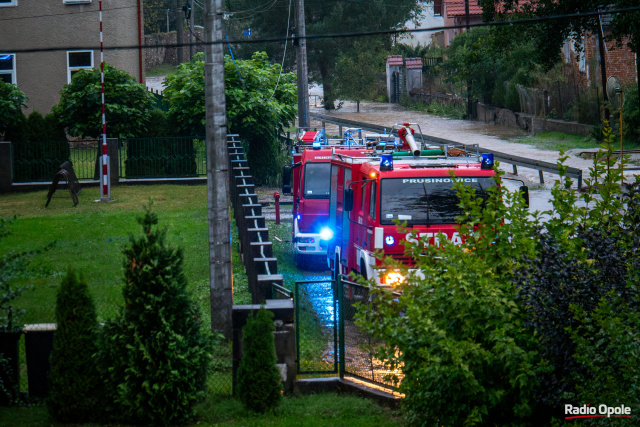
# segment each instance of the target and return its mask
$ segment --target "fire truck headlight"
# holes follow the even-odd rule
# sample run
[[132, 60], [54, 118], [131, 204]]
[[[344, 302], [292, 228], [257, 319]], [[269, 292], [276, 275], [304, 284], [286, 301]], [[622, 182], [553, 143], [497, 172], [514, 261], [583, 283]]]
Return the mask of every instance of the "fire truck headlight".
[[334, 234], [332, 230], [331, 229], [327, 227], [323, 227], [320, 231], [320, 239], [325, 240], [330, 240], [332, 239]]
[[400, 285], [404, 282], [405, 278], [404, 277], [401, 273], [394, 271], [387, 273], [384, 277], [384, 283], [391, 286], [396, 286]]

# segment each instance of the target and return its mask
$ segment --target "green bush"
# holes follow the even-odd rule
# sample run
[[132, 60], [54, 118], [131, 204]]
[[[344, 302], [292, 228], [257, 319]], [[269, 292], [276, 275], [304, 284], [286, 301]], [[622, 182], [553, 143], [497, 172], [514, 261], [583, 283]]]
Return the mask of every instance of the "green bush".
[[0, 139], [5, 140], [14, 141], [16, 136], [14, 133], [16, 125], [25, 121], [25, 116], [22, 110], [26, 107], [26, 101], [29, 99], [22, 93], [17, 85], [6, 83], [0, 79]]
[[51, 370], [49, 375], [50, 393], [46, 401], [50, 415], [56, 420], [66, 422], [85, 422], [91, 420], [97, 420], [104, 397], [99, 393], [102, 389], [97, 360], [97, 343], [98, 327], [95, 306], [84, 277], [79, 277], [74, 270], [69, 269], [58, 290], [56, 304], [56, 318], [57, 328], [55, 332], [53, 349], [50, 359]]
[[631, 408], [631, 418], [623, 421], [640, 426], [640, 391], [638, 385], [640, 374], [640, 314], [637, 308], [631, 307], [626, 299], [622, 298], [614, 292], [610, 292], [601, 299], [593, 313], [588, 314], [578, 306], [573, 309], [579, 326], [571, 329], [571, 339], [576, 345], [574, 356], [579, 369], [570, 375], [575, 383], [575, 395], [566, 397], [572, 397], [574, 402], [591, 402], [613, 406], [624, 405]]
[[19, 181], [41, 181], [52, 180], [60, 165], [69, 159], [70, 153], [70, 148], [64, 131], [53, 112], [44, 117], [38, 111], [33, 111], [22, 125], [24, 128], [20, 131], [25, 137], [19, 139], [13, 144], [15, 163], [14, 180]]
[[[399, 296], [384, 290], [376, 290], [373, 305], [360, 307], [356, 323], [375, 340], [385, 344], [374, 349], [390, 370], [401, 370], [404, 376], [399, 384], [399, 391], [405, 393], [403, 404], [407, 422], [413, 425], [517, 425], [531, 423], [536, 413], [537, 405], [534, 399], [538, 386], [538, 376], [550, 369], [539, 353], [533, 328], [525, 323], [523, 312], [516, 302], [517, 291], [510, 281], [514, 270], [534, 248], [530, 238], [532, 230], [523, 203], [518, 193], [508, 193], [503, 186], [493, 186], [481, 195], [458, 185], [458, 191], [467, 214], [459, 228], [465, 241], [460, 248], [452, 244], [428, 245], [424, 238], [405, 243], [405, 252], [413, 257], [424, 279], [390, 259], [384, 259], [384, 268], [401, 270], [407, 279], [401, 287], [393, 290], [402, 291]], [[412, 230], [400, 227], [402, 234]]]
[[187, 281], [183, 271], [183, 253], [181, 249], [170, 248], [165, 244], [166, 230], [157, 230], [158, 217], [148, 205], [144, 216], [137, 220], [142, 225], [143, 233], [140, 237], [131, 236], [129, 245], [125, 250], [123, 295], [125, 305], [119, 317], [106, 324], [100, 347], [109, 396], [107, 401], [115, 403], [110, 409], [112, 417], [131, 422], [165, 425], [186, 422], [193, 414], [193, 406], [206, 396], [206, 379], [211, 363], [212, 338], [186, 288]]
[[257, 412], [262, 413], [272, 409], [277, 405], [281, 397], [282, 389], [282, 380], [276, 365], [276, 358], [273, 332], [274, 328], [272, 313], [261, 307], [256, 316], [250, 315], [246, 324], [243, 329], [243, 357], [239, 365], [237, 376], [238, 397], [247, 409]]

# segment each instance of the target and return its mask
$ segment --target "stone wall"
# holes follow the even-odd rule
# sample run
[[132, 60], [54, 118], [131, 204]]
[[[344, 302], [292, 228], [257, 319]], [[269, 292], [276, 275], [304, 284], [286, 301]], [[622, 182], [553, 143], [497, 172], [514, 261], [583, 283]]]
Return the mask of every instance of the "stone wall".
[[517, 113], [507, 109], [489, 106], [485, 104], [478, 102], [476, 120], [503, 126], [522, 129], [531, 132], [532, 134], [546, 132], [561, 132], [578, 135], [586, 136], [590, 134], [593, 127], [575, 122], [568, 122], [560, 120], [549, 119], [545, 119], [522, 113]]

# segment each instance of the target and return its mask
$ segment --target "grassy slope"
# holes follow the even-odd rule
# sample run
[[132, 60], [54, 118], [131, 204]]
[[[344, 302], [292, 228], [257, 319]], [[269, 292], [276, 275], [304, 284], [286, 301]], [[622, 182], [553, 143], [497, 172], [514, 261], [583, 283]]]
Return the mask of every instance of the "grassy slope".
[[[23, 250], [41, 247], [53, 240], [57, 241], [55, 248], [35, 258], [32, 269], [35, 276], [25, 283], [34, 283], [35, 289], [24, 294], [17, 303], [28, 311], [23, 319], [25, 323], [54, 322], [55, 292], [67, 265], [74, 265], [86, 274], [102, 320], [112, 316], [121, 302], [122, 266], [122, 248], [127, 242], [129, 233], [139, 234], [141, 228], [134, 219], [142, 213], [142, 207], [152, 197], [161, 226], [168, 228], [168, 243], [184, 248], [185, 261], [184, 266], [190, 287], [197, 297], [204, 313], [208, 312], [208, 247], [206, 186], [120, 186], [112, 189], [112, 203], [94, 203], [99, 196], [97, 188], [87, 188], [81, 193], [79, 205], [74, 208], [70, 199], [53, 199], [49, 207], [45, 209], [46, 191], [0, 195], [0, 217], [19, 215], [12, 228], [13, 233], [0, 242], [0, 255], [12, 250]], [[197, 409], [199, 425], [263, 425], [296, 426], [354, 425], [363, 426], [398, 425], [397, 414], [381, 408], [366, 399], [329, 394], [325, 395], [286, 398], [275, 414], [261, 416], [247, 413], [237, 401], [219, 396], [210, 396]], [[285, 285], [293, 289], [294, 281], [308, 279], [309, 274], [316, 277], [323, 272], [304, 273], [294, 267], [291, 243], [291, 223], [283, 223], [278, 226], [269, 222], [270, 234], [274, 243], [274, 251], [279, 259], [279, 271], [285, 275]], [[38, 426], [51, 425], [45, 407], [37, 405], [29, 408], [20, 407], [0, 408], [0, 426]], [[239, 257], [234, 251], [234, 283], [235, 303], [246, 303], [250, 301]], [[237, 240], [234, 227], [232, 227], [233, 247]], [[59, 191], [56, 196], [65, 196], [65, 192]]]

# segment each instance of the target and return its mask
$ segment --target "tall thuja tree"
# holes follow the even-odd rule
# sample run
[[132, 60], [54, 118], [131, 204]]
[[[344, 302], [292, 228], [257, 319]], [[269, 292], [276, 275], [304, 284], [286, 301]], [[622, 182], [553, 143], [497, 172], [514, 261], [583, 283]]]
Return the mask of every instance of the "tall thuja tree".
[[50, 415], [56, 420], [66, 422], [84, 422], [98, 419], [103, 398], [100, 392], [102, 383], [98, 369], [97, 356], [97, 348], [98, 326], [94, 302], [90, 295], [86, 280], [83, 276], [78, 276], [74, 270], [69, 269], [58, 290], [56, 304], [56, 320], [57, 328], [54, 335], [54, 343], [50, 361], [51, 370], [49, 375], [50, 385], [50, 392], [46, 402]]
[[183, 271], [183, 250], [169, 247], [165, 244], [166, 230], [157, 229], [158, 218], [149, 204], [139, 222], [142, 226], [143, 235], [137, 237], [131, 236], [129, 245], [125, 250], [123, 295], [125, 304], [120, 316], [106, 325], [101, 346], [104, 370], [110, 394], [110, 401], [114, 402], [113, 415], [128, 421], [164, 425], [186, 422], [193, 414], [193, 405], [205, 397], [206, 379], [211, 363], [212, 338], [205, 325], [187, 288], [187, 280]]
[[274, 328], [273, 321], [273, 313], [266, 310], [263, 305], [254, 317], [253, 312], [249, 317], [246, 324], [243, 328], [243, 357], [239, 365], [237, 374], [238, 380], [238, 397], [246, 408], [261, 413], [273, 409], [278, 403], [281, 397], [282, 389], [282, 379], [276, 364], [276, 356], [273, 332]]
[[36, 181], [51, 180], [61, 164], [68, 160], [70, 155], [70, 149], [66, 134], [55, 113], [50, 113], [44, 116], [37, 111], [32, 111], [23, 126], [23, 133], [26, 138], [14, 145], [14, 157], [16, 164], [16, 169], [13, 177], [18, 180], [29, 180]]

